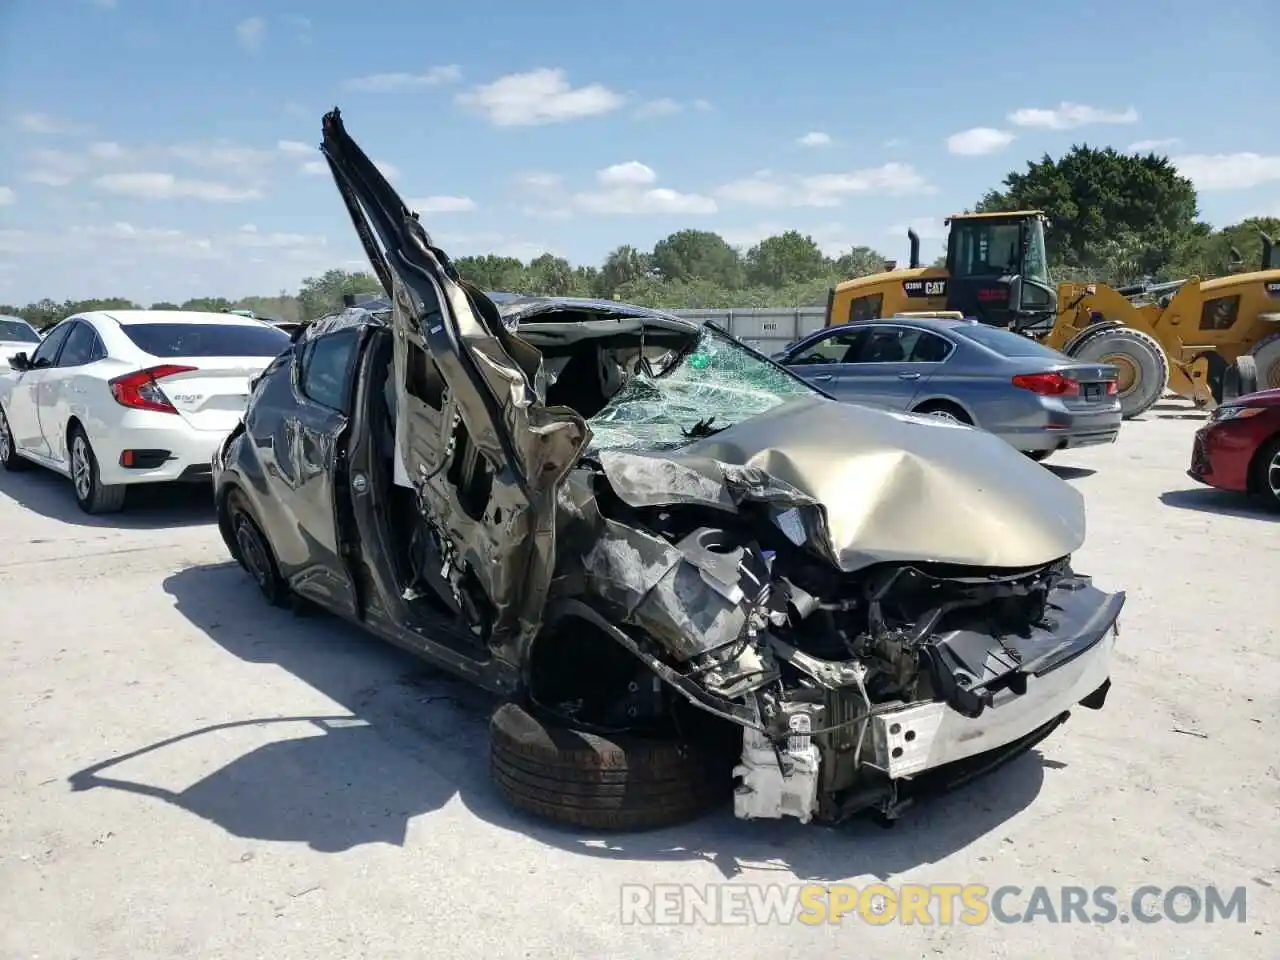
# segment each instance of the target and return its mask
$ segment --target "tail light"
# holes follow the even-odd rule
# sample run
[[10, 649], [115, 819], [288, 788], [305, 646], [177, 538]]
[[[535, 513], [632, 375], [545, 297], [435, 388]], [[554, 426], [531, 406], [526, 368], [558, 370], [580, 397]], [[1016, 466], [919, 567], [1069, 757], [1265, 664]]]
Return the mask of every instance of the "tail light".
[[1114, 396], [1118, 394], [1118, 381], [1108, 381], [1106, 387], [1106, 394], [1109, 396]]
[[198, 368], [179, 365], [159, 365], [117, 377], [109, 381], [109, 386], [114, 399], [123, 406], [135, 409], [169, 413], [178, 412], [165, 396], [157, 381], [161, 379], [181, 373], [192, 372]]
[[1078, 396], [1080, 392], [1079, 382], [1056, 372], [1019, 375], [1012, 377], [1013, 386], [1028, 390], [1043, 396]]

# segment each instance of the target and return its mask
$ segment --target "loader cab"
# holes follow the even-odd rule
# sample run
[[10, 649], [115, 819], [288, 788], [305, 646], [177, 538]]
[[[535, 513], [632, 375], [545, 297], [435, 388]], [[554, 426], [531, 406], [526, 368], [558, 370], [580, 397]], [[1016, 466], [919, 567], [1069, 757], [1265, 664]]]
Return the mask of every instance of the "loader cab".
[[1057, 295], [1048, 275], [1045, 239], [1045, 217], [1040, 211], [1016, 211], [1003, 213], [956, 215], [945, 221], [950, 228], [947, 253], [948, 288], [947, 307], [978, 319], [985, 324], [1029, 332], [1049, 329], [1057, 312]]

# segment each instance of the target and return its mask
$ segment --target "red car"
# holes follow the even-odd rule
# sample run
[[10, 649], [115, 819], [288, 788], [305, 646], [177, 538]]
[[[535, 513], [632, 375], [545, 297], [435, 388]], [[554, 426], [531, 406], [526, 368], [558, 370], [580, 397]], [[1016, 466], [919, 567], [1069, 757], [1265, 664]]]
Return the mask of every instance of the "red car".
[[1209, 422], [1196, 433], [1188, 475], [1197, 481], [1216, 488], [1261, 495], [1280, 507], [1280, 389], [1270, 389], [1236, 398], [1216, 409]]

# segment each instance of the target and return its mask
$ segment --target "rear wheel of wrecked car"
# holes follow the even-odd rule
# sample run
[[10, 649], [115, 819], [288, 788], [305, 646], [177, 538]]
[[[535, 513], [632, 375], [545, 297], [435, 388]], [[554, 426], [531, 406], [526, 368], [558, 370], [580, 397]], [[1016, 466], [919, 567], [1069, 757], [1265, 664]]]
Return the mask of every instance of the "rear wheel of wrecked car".
[[287, 584], [281, 576], [271, 547], [241, 496], [233, 492], [228, 497], [228, 515], [232, 534], [235, 540], [237, 559], [241, 565], [251, 576], [266, 600], [273, 605], [284, 606], [288, 600], [289, 592]]
[[731, 769], [695, 745], [672, 740], [650, 739], [628, 734], [599, 734], [562, 726], [510, 702], [497, 710], [491, 721], [491, 772], [497, 787], [516, 808], [556, 822], [597, 829], [638, 830], [668, 826], [691, 820], [730, 798], [732, 787]]

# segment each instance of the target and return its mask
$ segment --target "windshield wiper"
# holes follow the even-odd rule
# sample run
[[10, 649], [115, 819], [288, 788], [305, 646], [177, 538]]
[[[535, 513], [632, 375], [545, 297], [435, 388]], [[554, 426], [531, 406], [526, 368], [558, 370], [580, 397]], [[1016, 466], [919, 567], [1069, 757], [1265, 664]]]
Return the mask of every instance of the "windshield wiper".
[[681, 428], [682, 435], [688, 439], [700, 439], [712, 436], [724, 430], [728, 426], [714, 427], [713, 424], [716, 418], [712, 416], [696, 422], [691, 428], [687, 429]]

